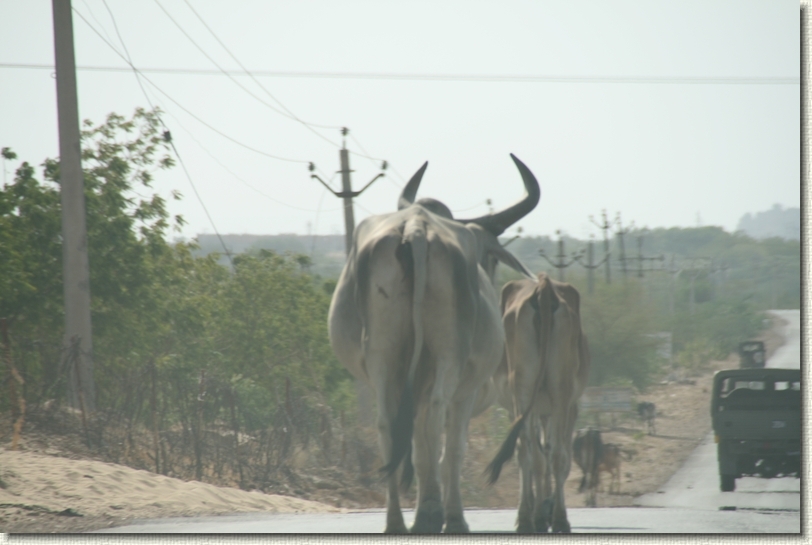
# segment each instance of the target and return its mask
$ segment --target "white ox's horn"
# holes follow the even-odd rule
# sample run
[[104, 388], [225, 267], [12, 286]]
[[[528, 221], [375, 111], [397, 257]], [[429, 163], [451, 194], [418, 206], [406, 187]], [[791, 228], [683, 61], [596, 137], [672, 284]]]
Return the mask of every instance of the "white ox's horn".
[[520, 172], [526, 191], [526, 196], [519, 202], [501, 211], [472, 219], [464, 220], [457, 220], [463, 223], [476, 223], [494, 235], [499, 236], [509, 227], [533, 210], [540, 200], [540, 189], [536, 178], [524, 163], [511, 153], [511, 157]]
[[413, 204], [415, 199], [418, 188], [422, 180], [423, 175], [428, 165], [428, 160], [422, 166], [412, 177], [403, 189], [398, 201], [398, 210], [404, 209]]

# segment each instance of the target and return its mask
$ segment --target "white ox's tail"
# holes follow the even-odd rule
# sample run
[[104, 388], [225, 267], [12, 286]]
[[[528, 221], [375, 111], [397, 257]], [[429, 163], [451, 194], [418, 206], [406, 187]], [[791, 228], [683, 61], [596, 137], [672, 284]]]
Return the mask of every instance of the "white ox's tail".
[[402, 242], [397, 254], [406, 275], [412, 277], [412, 314], [414, 334], [413, 350], [408, 370], [407, 381], [402, 394], [397, 415], [391, 427], [392, 448], [390, 461], [380, 470], [388, 477], [394, 473], [403, 460], [404, 466], [401, 481], [402, 488], [408, 488], [413, 477], [413, 467], [411, 461], [411, 447], [414, 424], [414, 378], [423, 348], [424, 332], [422, 320], [422, 312], [427, 282], [427, 241], [426, 224], [418, 215], [408, 221], [404, 227]]

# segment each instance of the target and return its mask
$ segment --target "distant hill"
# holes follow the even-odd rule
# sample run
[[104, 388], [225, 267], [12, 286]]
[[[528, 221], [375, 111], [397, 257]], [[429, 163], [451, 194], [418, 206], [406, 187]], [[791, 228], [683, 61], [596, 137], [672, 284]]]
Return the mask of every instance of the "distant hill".
[[789, 240], [800, 240], [801, 217], [799, 208], [784, 208], [779, 204], [775, 204], [772, 209], [754, 214], [747, 213], [740, 219], [737, 229], [754, 238], [761, 239], [777, 237]]

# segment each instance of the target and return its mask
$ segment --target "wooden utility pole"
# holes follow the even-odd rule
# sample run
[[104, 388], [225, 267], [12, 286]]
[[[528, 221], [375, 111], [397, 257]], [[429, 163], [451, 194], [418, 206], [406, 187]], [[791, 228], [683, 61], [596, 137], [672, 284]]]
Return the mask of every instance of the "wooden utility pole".
[[76, 409], [80, 407], [79, 386], [83, 392], [85, 409], [92, 412], [95, 408], [95, 388], [93, 375], [88, 248], [85, 215], [85, 204], [82, 168], [75, 60], [73, 38], [71, 0], [52, 0], [53, 16], [60, 160], [59, 170], [62, 216], [63, 274], [65, 308], [65, 333], [63, 346], [67, 349], [75, 336], [79, 339], [79, 361], [77, 366], [68, 366], [68, 404]]

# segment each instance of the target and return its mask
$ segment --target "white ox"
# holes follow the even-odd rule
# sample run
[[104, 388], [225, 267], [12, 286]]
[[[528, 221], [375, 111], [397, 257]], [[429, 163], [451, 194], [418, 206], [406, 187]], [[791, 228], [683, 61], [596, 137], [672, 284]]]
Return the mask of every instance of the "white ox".
[[[506, 339], [505, 360], [494, 376], [500, 404], [510, 411], [515, 421], [499, 452], [486, 470], [491, 484], [498, 478], [502, 465], [510, 459], [519, 439], [520, 491], [517, 532], [547, 532], [551, 524], [553, 532], [570, 532], [564, 499], [564, 485], [570, 470], [572, 457], [572, 435], [577, 413], [577, 403], [587, 382], [590, 360], [587, 340], [580, 323], [580, 294], [570, 284], [558, 282], [541, 273], [536, 280], [522, 279], [509, 282], [502, 288], [501, 303]], [[555, 479], [555, 492], [552, 494], [551, 473]]]
[[[511, 155], [523, 179], [527, 196], [508, 209], [471, 220], [454, 220], [447, 206], [431, 198], [413, 202], [427, 163], [412, 177], [400, 196], [398, 212], [366, 218], [356, 229], [351, 251], [334, 293], [329, 314], [330, 342], [337, 357], [354, 376], [367, 381], [375, 391], [378, 409], [377, 428], [388, 483], [386, 533], [407, 532], [401, 512], [395, 473], [403, 462], [402, 483], [407, 485], [416, 469], [418, 488], [414, 533], [467, 532], [460, 494], [460, 472], [467, 440], [467, 430], [477, 396], [484, 396], [484, 384], [492, 377], [503, 356], [504, 338], [496, 291], [491, 280], [498, 260], [531, 277], [532, 273], [498, 243], [497, 236], [536, 207], [541, 194], [536, 179], [523, 163]], [[445, 445], [440, 444], [445, 431]]]

